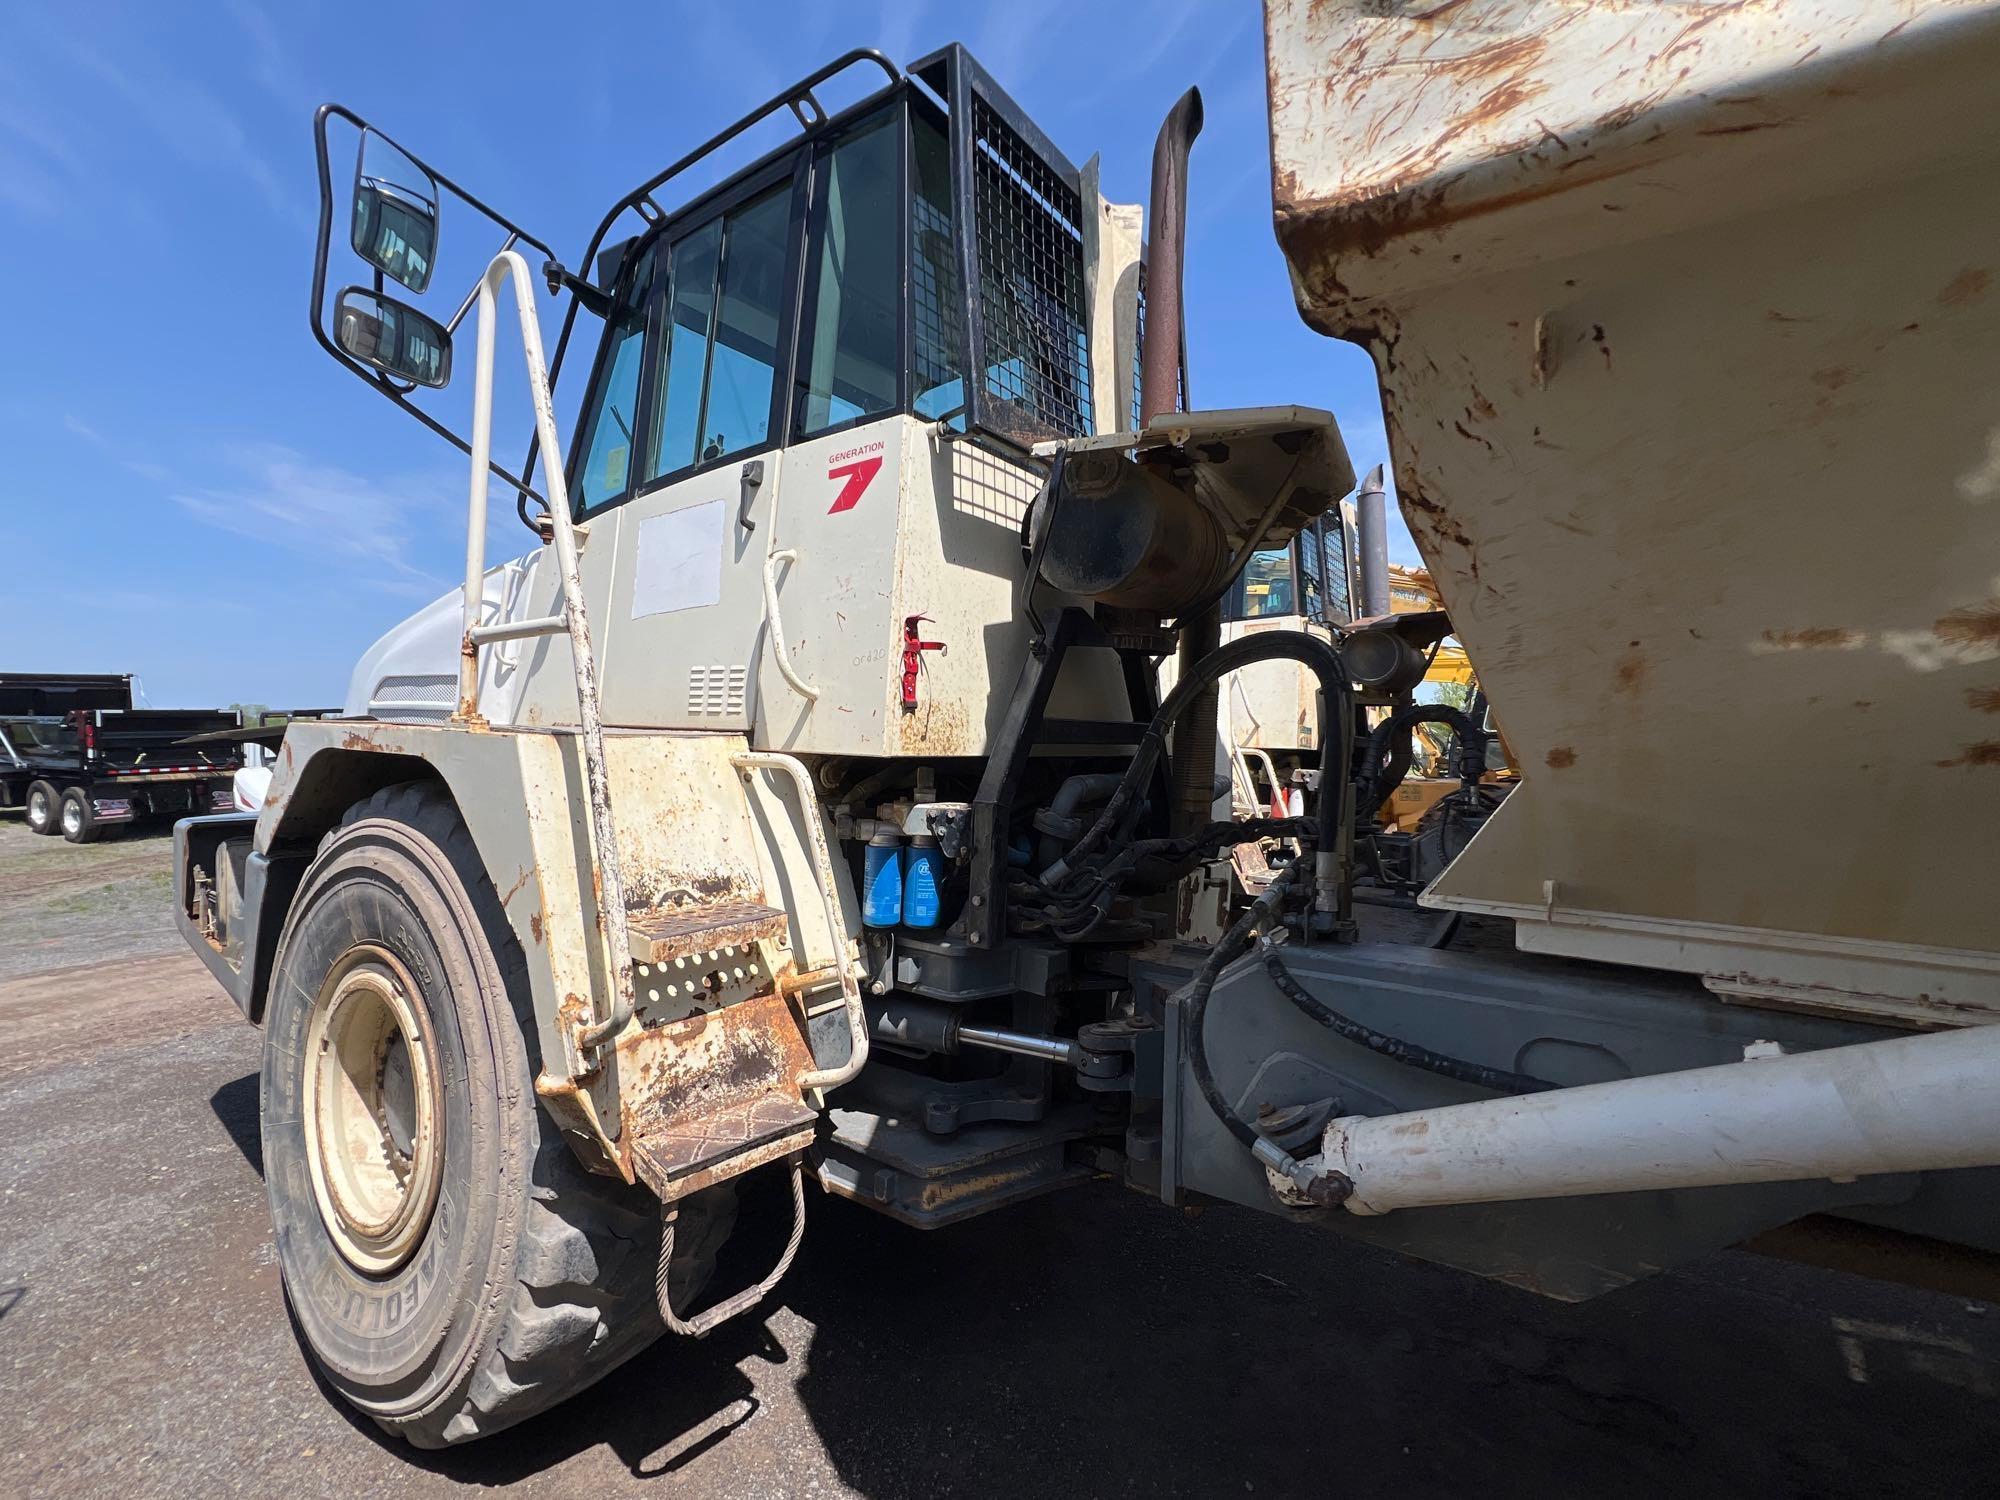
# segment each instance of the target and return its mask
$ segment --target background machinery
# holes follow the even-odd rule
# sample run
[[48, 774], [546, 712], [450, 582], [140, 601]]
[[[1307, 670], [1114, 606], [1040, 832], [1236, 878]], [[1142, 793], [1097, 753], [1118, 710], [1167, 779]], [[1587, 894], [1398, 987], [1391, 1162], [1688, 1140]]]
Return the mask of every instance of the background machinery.
[[[1990, 839], [1943, 857], [1910, 830], [1986, 816], [1962, 693], [1977, 687], [1994, 515], [1950, 487], [1970, 473], [1993, 306], [1976, 294], [1994, 147], [1963, 129], [2000, 45], [1991, 7], [1919, 6], [1893, 30], [1784, 5], [1784, 25], [1718, 13], [1688, 53], [1664, 11], [1481, 3], [1425, 11], [1271, 0], [1268, 19], [1277, 222], [1307, 319], [1375, 352], [1399, 491], [1451, 620], [1392, 613], [1331, 641], [1306, 629], [1223, 635], [1223, 602], [1254, 558], [1326, 529], [1355, 480], [1333, 419], [1309, 407], [1182, 411], [1179, 231], [1199, 99], [1180, 102], [1160, 134], [1150, 215], [1112, 203], [958, 46], [910, 65], [853, 52], [784, 92], [615, 203], [574, 265], [344, 109], [320, 111], [321, 216], [312, 328], [332, 356], [469, 454], [466, 586], [391, 630], [358, 664], [343, 716], [288, 725], [261, 811], [177, 825], [179, 921], [220, 982], [264, 1033], [263, 1150], [280, 1263], [304, 1344], [343, 1398], [421, 1445], [473, 1439], [571, 1394], [663, 1331], [698, 1335], [765, 1296], [796, 1252], [814, 1187], [925, 1228], [1097, 1177], [1175, 1202], [1229, 1201], [1576, 1299], [1778, 1226], [1829, 1214], [1960, 1256], [1999, 1249]], [[1527, 951], [1356, 940], [1384, 862], [1370, 811], [1396, 752], [1365, 704], [1413, 689], [1447, 627], [1470, 651], [1529, 773], [1423, 900], [1513, 922]], [[1305, 668], [1317, 689], [1302, 808], [1217, 819], [1218, 684], [1267, 660]], [[1849, 450], [1923, 411], [1926, 490], [1897, 554], [1951, 560], [1839, 584], [1852, 546], [1800, 551], [1797, 507], [1873, 526], [1882, 492]], [[1796, 821], [1728, 820], [1699, 769], [1741, 785], [1718, 728], [1775, 730], [1804, 695], [1847, 708]], [[536, 443], [517, 471], [493, 454], [495, 337], [518, 324]], [[1222, 899], [1212, 942], [1189, 881], [1242, 842], [1293, 851], [1259, 895]], [[560, 444], [551, 392], [581, 316], [600, 321], [573, 441]], [[487, 568], [485, 510], [496, 479], [534, 535], [523, 558]], [[790, 124], [773, 147], [705, 192], [676, 186], [747, 131]], [[445, 225], [497, 250], [466, 291], [430, 283]], [[732, 1230], [739, 1188], [788, 1224], [754, 1262]], [[473, 398], [462, 434], [428, 393], [449, 383]], [[550, 351], [535, 304], [544, 287], [565, 309]], [[1729, 588], [1746, 557], [1774, 576]], [[1820, 399], [1841, 419], [1804, 435]]]

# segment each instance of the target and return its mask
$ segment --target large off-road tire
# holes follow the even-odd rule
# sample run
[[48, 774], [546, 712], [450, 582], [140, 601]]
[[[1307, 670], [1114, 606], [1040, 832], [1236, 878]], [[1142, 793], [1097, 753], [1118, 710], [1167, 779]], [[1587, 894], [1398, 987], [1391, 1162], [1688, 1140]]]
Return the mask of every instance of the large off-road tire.
[[46, 780], [36, 780], [29, 786], [24, 805], [26, 824], [31, 832], [40, 835], [54, 835], [59, 832], [59, 809], [62, 795], [55, 786]]
[[[647, 1191], [584, 1172], [534, 1098], [537, 1049], [524, 959], [456, 807], [435, 784], [393, 786], [356, 805], [321, 845], [288, 918], [270, 989], [261, 1100], [265, 1173], [284, 1285], [304, 1344], [329, 1381], [355, 1406], [422, 1448], [462, 1442], [507, 1427], [589, 1385], [662, 1333], [655, 1288], [660, 1206]], [[724, 1186], [682, 1204], [671, 1277], [676, 1307], [691, 1305], [735, 1219], [734, 1190]]]

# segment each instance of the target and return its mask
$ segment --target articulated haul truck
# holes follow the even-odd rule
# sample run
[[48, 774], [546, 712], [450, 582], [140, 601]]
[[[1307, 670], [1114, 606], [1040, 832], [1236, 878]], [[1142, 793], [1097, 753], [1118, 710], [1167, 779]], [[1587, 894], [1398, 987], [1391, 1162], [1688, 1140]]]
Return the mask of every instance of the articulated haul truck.
[[[1268, 0], [1274, 222], [1304, 319], [1373, 355], [1387, 417], [1394, 491], [1446, 608], [1224, 637], [1224, 604], [1252, 561], [1326, 546], [1357, 476], [1314, 391], [1259, 409], [1183, 410], [1182, 221], [1201, 104], [1190, 93], [1160, 130], [1149, 209], [1118, 204], [957, 45], [908, 64], [857, 51], [828, 64], [615, 201], [571, 261], [350, 111], [323, 108], [312, 330], [331, 357], [462, 447], [470, 475], [464, 588], [388, 631], [358, 666], [342, 716], [288, 726], [262, 810], [177, 826], [179, 921], [265, 1043], [262, 1143], [279, 1262], [305, 1347], [340, 1396], [420, 1446], [470, 1441], [565, 1398], [659, 1335], [695, 1336], [754, 1306], [785, 1271], [823, 1193], [926, 1229], [1064, 1188], [1240, 1206], [1575, 1300], [1785, 1226], [1839, 1223], [1881, 1245], [1978, 1258], [2000, 1248], [2000, 869], [2000, 512], [1993, 388], [2000, 8], [1990, 3], [1595, 6], [1488, 0], [1426, 7]], [[1463, 642], [1523, 775], [1419, 893], [1369, 828], [1432, 645]], [[1267, 662], [1312, 674], [1298, 804], [1228, 808], [1217, 734], [1230, 675]], [[784, 1194], [795, 1228], [762, 1274], [714, 1284], [739, 1190]], [[493, 390], [524, 381], [535, 442], [518, 468], [492, 445]], [[527, 523], [518, 560], [487, 566], [487, 509], [496, 487]], [[681, 187], [755, 132], [762, 152], [711, 188]], [[1249, 843], [1271, 852], [1261, 891], [1216, 876]], [[444, 242], [478, 246], [470, 287], [431, 275]], [[1503, 940], [1431, 946], [1431, 909]], [[550, 389], [564, 369], [584, 386], [565, 436]], [[501, 322], [525, 355], [495, 367]]]

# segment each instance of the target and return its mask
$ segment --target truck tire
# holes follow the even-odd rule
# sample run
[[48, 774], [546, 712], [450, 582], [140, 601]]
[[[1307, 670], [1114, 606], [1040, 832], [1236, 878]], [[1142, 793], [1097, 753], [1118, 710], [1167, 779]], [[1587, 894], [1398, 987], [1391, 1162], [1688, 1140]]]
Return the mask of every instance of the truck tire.
[[[536, 1103], [537, 1048], [525, 959], [456, 807], [438, 786], [415, 782], [388, 788], [355, 805], [322, 844], [289, 913], [270, 989], [261, 1091], [264, 1168], [283, 1282], [302, 1344], [335, 1389], [384, 1428], [428, 1449], [462, 1442], [505, 1428], [583, 1389], [661, 1335], [655, 1284], [661, 1208], [649, 1191], [585, 1172]], [[707, 1280], [736, 1215], [733, 1187], [695, 1194], [682, 1204], [671, 1276], [676, 1306], [688, 1306]]]
[[55, 786], [45, 780], [36, 780], [29, 786], [24, 804], [26, 822], [30, 832], [51, 837], [60, 831], [59, 818], [61, 795]]
[[97, 841], [105, 828], [96, 821], [90, 797], [85, 789], [72, 786], [62, 794], [59, 806], [59, 824], [62, 837], [73, 844], [82, 844]]

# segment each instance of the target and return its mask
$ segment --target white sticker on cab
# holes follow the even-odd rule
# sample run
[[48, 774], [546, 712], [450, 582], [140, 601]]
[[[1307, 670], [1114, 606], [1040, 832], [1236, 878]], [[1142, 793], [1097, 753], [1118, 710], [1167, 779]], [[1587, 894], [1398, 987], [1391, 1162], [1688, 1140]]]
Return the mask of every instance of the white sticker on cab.
[[725, 502], [717, 500], [654, 516], [640, 522], [630, 617], [635, 618], [714, 605], [720, 602], [725, 526]]

